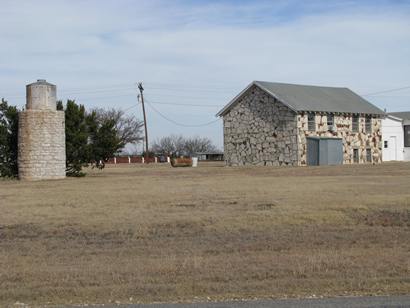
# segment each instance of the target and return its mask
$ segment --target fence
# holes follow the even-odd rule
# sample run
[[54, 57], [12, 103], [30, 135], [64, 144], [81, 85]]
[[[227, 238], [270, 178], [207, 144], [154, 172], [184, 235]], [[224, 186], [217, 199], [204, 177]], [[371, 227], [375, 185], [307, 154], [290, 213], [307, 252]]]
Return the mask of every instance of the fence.
[[[144, 157], [142, 156], [117, 156], [112, 158], [111, 158], [105, 163], [108, 164], [127, 164], [144, 163], [146, 162]], [[148, 157], [147, 160], [148, 163], [152, 163], [169, 162], [168, 158], [163, 159], [158, 157]]]

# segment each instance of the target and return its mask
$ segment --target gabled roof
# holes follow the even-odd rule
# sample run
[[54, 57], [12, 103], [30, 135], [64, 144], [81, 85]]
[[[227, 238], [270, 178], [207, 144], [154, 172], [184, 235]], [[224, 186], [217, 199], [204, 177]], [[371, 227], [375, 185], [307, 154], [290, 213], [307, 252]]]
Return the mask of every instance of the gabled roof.
[[305, 111], [346, 113], [384, 115], [384, 112], [349, 89], [347, 88], [314, 86], [267, 82], [261, 81], [254, 81], [220, 111], [216, 116], [222, 116], [231, 109], [243, 94], [251, 87], [255, 85], [296, 112], [300, 112]]
[[406, 111], [408, 112], [394, 112], [388, 113], [388, 114], [401, 119], [404, 120], [410, 120], [410, 111]]

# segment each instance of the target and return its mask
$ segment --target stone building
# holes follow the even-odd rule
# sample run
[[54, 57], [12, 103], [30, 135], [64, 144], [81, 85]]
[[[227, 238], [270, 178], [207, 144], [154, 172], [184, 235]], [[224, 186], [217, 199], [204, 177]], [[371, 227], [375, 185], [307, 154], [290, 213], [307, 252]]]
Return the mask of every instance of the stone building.
[[[329, 156], [328, 165], [333, 161], [346, 164], [357, 163], [378, 163], [382, 162], [381, 123], [384, 112], [347, 88], [310, 86], [254, 81], [240, 93], [216, 115], [223, 117], [224, 143], [224, 155], [227, 165], [235, 166], [240, 165], [310, 165], [321, 164], [319, 156], [325, 154]], [[329, 148], [322, 148], [316, 149], [308, 144], [315, 139], [324, 140], [323, 144], [330, 144]]]
[[65, 177], [66, 160], [65, 145], [65, 118], [64, 111], [56, 111], [56, 86], [46, 82], [45, 80], [40, 80], [26, 86], [26, 110], [19, 113], [18, 142], [18, 168], [19, 178], [25, 180], [59, 179]]

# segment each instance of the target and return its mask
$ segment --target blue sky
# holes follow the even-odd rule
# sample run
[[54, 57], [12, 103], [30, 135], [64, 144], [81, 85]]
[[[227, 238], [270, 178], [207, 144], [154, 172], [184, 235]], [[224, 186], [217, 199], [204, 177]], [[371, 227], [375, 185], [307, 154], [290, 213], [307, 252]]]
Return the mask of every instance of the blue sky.
[[[204, 127], [185, 127], [176, 125], [160, 116], [157, 110], [174, 122], [189, 125], [196, 125], [213, 121], [218, 110], [250, 82], [256, 80], [348, 87], [362, 95], [389, 89], [410, 86], [410, 1], [304, 1], [288, 0], [266, 1], [88, 1], [18, 1], [0, 0], [0, 97], [5, 97], [10, 103], [24, 106], [25, 85], [39, 78], [44, 78], [58, 86], [58, 96], [62, 99], [72, 98], [88, 107], [123, 108], [141, 118], [141, 106], [133, 107], [137, 99], [135, 83], [141, 81], [145, 84], [145, 97], [157, 111], [147, 106], [151, 140], [170, 133], [210, 137], [218, 146], [222, 147], [222, 127], [220, 121]], [[410, 89], [364, 97], [379, 107], [394, 111], [410, 109]], [[184, 106], [171, 104], [186, 104], [202, 106]]]

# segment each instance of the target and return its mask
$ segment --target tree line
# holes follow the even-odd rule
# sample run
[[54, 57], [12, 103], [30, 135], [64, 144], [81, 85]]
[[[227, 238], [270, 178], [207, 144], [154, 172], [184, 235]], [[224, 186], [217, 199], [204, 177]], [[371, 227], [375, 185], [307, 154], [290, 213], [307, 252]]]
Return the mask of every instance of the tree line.
[[[143, 140], [142, 128], [143, 122], [119, 109], [108, 109], [96, 108], [87, 111], [83, 105], [78, 104], [73, 100], [67, 100], [65, 105], [62, 101], [57, 101], [57, 110], [65, 110], [66, 158], [66, 176], [84, 176], [83, 168], [90, 166], [101, 169], [105, 168], [105, 162], [110, 158], [122, 152], [127, 144], [137, 144]], [[18, 173], [17, 157], [18, 153], [18, 108], [9, 104], [3, 98], [0, 103], [0, 177], [16, 177]], [[209, 138], [199, 137], [185, 137], [181, 135], [171, 135], [155, 140], [150, 149], [151, 154], [173, 156], [191, 156], [199, 152], [209, 152], [217, 150]]]
[[170, 135], [158, 139], [152, 144], [151, 149], [153, 153], [160, 154], [170, 156], [192, 156], [197, 153], [206, 152], [213, 152], [217, 151], [217, 149], [209, 138], [196, 136], [194, 137], [185, 137], [181, 135]]
[[[129, 143], [136, 143], [142, 140], [142, 129], [143, 123], [131, 115], [126, 115], [122, 110], [112, 109], [107, 110], [98, 108], [87, 111], [83, 105], [77, 103], [73, 100], [67, 100], [65, 106], [62, 101], [57, 101], [57, 110], [65, 110], [66, 158], [66, 172], [67, 176], [84, 176], [83, 168], [89, 166], [103, 169], [107, 160], [119, 152]], [[15, 177], [18, 173], [17, 157], [18, 153], [18, 107], [9, 105], [3, 98], [0, 105], [0, 176], [5, 177]]]

